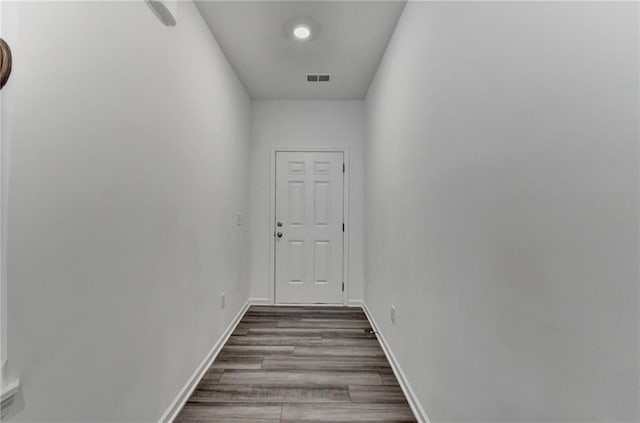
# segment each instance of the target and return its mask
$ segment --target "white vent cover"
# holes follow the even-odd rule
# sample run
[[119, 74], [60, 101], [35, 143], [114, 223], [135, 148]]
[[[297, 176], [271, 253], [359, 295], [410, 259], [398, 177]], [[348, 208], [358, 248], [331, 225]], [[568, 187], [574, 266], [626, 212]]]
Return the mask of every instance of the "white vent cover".
[[331, 78], [330, 74], [307, 74], [306, 77], [307, 78], [307, 82], [330, 82], [330, 78]]

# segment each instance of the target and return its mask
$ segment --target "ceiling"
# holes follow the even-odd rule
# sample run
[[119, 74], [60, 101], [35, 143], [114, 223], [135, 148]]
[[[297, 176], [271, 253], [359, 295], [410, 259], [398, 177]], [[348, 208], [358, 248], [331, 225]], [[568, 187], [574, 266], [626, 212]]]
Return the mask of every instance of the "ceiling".
[[[331, 100], [358, 99], [364, 98], [405, 4], [403, 1], [206, 1], [196, 1], [197, 6], [232, 66], [253, 99], [298, 99]], [[312, 28], [312, 37], [306, 41], [295, 40], [292, 34], [293, 25], [303, 22]], [[306, 76], [310, 73], [331, 74], [331, 82], [307, 82]]]

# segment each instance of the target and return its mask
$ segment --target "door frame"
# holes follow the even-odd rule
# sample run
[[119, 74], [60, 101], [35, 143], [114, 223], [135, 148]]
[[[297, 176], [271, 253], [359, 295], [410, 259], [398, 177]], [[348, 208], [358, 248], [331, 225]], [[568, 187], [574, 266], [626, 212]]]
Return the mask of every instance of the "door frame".
[[[281, 152], [331, 152], [342, 153], [345, 166], [345, 170], [343, 174], [343, 212], [345, 229], [343, 233], [343, 261], [342, 276], [344, 284], [344, 289], [342, 293], [342, 306], [348, 306], [349, 278], [349, 235], [350, 231], [349, 216], [349, 173], [350, 167], [349, 152], [349, 148], [345, 146], [343, 147], [272, 147], [271, 152], [270, 175], [270, 201], [269, 232], [270, 236], [269, 249], [269, 304], [275, 305], [275, 290], [276, 286], [275, 281], [275, 238], [273, 235], [276, 231], [275, 221], [276, 207], [276, 153]], [[297, 305], [322, 305], [320, 304], [296, 304]], [[279, 303], [278, 305], [285, 305], [288, 303]]]

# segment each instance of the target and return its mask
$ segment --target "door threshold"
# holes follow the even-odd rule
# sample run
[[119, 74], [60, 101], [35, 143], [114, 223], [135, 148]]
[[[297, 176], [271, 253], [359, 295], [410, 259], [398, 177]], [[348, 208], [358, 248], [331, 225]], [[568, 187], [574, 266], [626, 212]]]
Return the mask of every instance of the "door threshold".
[[275, 304], [270, 304], [270, 306], [278, 306], [293, 307], [297, 306], [314, 307], [314, 306], [321, 307], [347, 307], [347, 306], [341, 303], [273, 303]]

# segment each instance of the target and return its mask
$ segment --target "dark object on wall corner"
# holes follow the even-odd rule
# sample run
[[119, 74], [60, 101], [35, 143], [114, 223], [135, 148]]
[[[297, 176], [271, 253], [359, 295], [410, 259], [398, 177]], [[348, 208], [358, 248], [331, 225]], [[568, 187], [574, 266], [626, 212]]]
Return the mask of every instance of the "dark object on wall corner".
[[172, 27], [176, 25], [176, 21], [173, 15], [162, 1], [158, 0], [144, 0], [158, 18], [165, 26]]
[[12, 66], [12, 58], [11, 51], [8, 45], [4, 40], [0, 38], [0, 89], [5, 85], [9, 78], [11, 72]]

